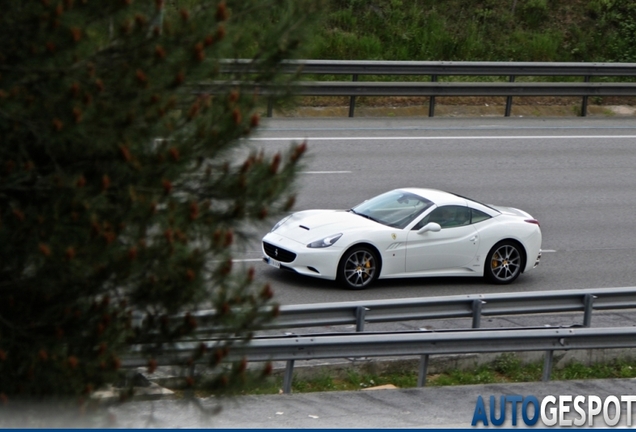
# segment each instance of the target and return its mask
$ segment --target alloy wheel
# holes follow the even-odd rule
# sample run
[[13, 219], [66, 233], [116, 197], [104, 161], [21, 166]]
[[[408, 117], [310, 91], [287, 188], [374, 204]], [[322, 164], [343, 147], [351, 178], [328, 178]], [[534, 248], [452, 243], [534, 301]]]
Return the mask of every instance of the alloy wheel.
[[490, 269], [493, 277], [499, 282], [505, 283], [512, 280], [518, 276], [521, 268], [521, 256], [518, 250], [515, 246], [508, 244], [504, 244], [497, 248], [492, 254], [490, 260]]
[[364, 287], [374, 280], [376, 269], [376, 260], [372, 253], [366, 250], [356, 250], [348, 256], [344, 264], [344, 278], [349, 286], [353, 288], [362, 288]]

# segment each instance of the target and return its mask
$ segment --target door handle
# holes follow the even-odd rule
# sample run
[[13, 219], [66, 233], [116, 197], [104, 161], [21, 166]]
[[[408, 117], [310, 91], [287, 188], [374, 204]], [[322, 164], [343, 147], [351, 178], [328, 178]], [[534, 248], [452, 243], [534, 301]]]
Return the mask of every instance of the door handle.
[[474, 241], [476, 240], [478, 236], [476, 235], [474, 236], [473, 236], [468, 240], [470, 241]]

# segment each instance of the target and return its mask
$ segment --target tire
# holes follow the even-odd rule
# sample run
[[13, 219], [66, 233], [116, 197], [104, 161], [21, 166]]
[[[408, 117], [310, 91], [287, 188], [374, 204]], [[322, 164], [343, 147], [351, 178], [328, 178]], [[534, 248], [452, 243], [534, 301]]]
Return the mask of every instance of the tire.
[[517, 243], [510, 241], [503, 241], [496, 244], [489, 252], [485, 263], [484, 270], [486, 279], [495, 284], [508, 284], [514, 281], [521, 274], [523, 262], [523, 253], [521, 248]]
[[347, 289], [356, 290], [365, 289], [375, 281], [379, 275], [380, 269], [380, 264], [376, 252], [367, 247], [359, 246], [350, 249], [344, 254], [338, 266], [337, 280]]

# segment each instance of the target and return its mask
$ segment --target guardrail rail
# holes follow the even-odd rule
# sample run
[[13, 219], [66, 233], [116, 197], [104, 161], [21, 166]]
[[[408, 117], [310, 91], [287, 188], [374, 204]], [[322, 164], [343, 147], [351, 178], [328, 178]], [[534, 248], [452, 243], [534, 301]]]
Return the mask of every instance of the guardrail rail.
[[[380, 323], [438, 319], [472, 318], [472, 328], [480, 328], [482, 317], [560, 313], [569, 312], [582, 312], [581, 326], [590, 327], [594, 310], [615, 310], [636, 308], [636, 287], [622, 287], [620, 288], [594, 288], [588, 289], [508, 293], [379, 300], [293, 305], [284, 305], [279, 308], [279, 315], [275, 320], [267, 324], [263, 329], [288, 329], [355, 324], [357, 332], [364, 331], [365, 323]], [[214, 310], [203, 310], [191, 314], [198, 322], [197, 333], [207, 333], [218, 331], [214, 326], [216, 320]], [[183, 314], [170, 318], [176, 322], [183, 320]]]

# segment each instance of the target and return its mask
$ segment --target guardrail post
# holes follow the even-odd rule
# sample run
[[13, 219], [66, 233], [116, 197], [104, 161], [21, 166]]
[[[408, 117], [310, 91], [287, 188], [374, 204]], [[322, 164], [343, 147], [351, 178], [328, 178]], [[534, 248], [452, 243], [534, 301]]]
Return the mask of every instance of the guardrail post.
[[583, 327], [591, 327], [591, 322], [593, 309], [593, 305], [595, 296], [591, 294], [586, 294], [584, 297], [584, 314]]
[[545, 352], [544, 361], [543, 371], [542, 382], [546, 382], [550, 381], [551, 371], [552, 371], [553, 359], [553, 352], [554, 351], [550, 350]]
[[[587, 114], [588, 96], [586, 95], [585, 97], [584, 95], [582, 99], [581, 116], [586, 118]], [[590, 76], [585, 76], [584, 78], [584, 82], [590, 82]]]
[[[506, 117], [510, 117], [511, 113], [512, 101], [513, 96], [508, 96], [506, 101], [505, 116]], [[513, 75], [512, 74], [509, 78], [509, 82], [511, 83], [515, 81], [515, 76]]]
[[[434, 117], [435, 107], [435, 96], [430, 96], [429, 103], [429, 117]], [[437, 75], [432, 75], [431, 78], [431, 82], [437, 82], [438, 78]]]
[[267, 103], [267, 117], [270, 118], [272, 117], [273, 111], [273, 99], [270, 97], [269, 96]]
[[429, 359], [429, 356], [430, 355], [426, 354], [421, 356], [420, 360], [418, 378], [417, 386], [420, 387], [424, 387], [426, 383], [426, 379]]
[[286, 367], [284, 375], [283, 384], [283, 393], [288, 394], [292, 393], [291, 392], [291, 387], [293, 375], [294, 364], [295, 360], [288, 360], [286, 363]]
[[[354, 96], [350, 96], [349, 112], [349, 116], [350, 118], [354, 117], [355, 103], [356, 97]], [[358, 75], [356, 74], [354, 74], [352, 78], [353, 83], [358, 81]]]
[[473, 318], [472, 324], [472, 328], [480, 328], [481, 317], [482, 303], [486, 303], [478, 299], [474, 299], [472, 303], [472, 315], [473, 313], [472, 320]]
[[358, 306], [355, 311], [356, 317], [356, 332], [363, 332], [364, 330], [365, 323], [365, 319], [367, 308], [366, 308], [362, 306]]

